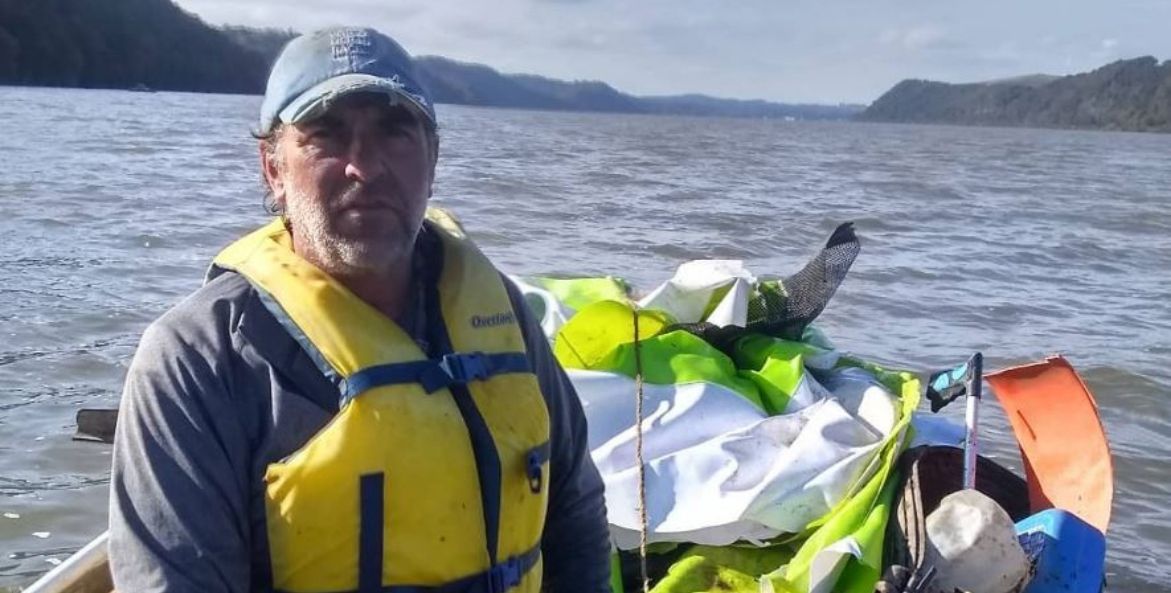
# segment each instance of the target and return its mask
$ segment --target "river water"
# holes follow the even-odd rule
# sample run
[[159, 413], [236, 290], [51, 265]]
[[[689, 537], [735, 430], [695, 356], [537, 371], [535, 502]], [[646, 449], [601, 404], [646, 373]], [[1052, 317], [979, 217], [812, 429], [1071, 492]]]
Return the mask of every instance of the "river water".
[[[455, 211], [498, 266], [512, 273], [615, 273], [646, 289], [666, 279], [680, 262], [698, 258], [743, 258], [756, 273], [786, 274], [799, 268], [840, 221], [855, 221], [864, 246], [861, 257], [820, 323], [840, 348], [917, 371], [940, 368], [981, 349], [992, 369], [1061, 351], [1078, 367], [1096, 395], [1115, 455], [1116, 489], [1108, 568], [1111, 592], [1171, 590], [1171, 365], [1171, 135], [833, 123], [813, 123], [537, 112], [441, 106], [442, 145], [435, 200]], [[122, 378], [143, 327], [199, 284], [205, 267], [216, 250], [264, 220], [252, 129], [259, 97], [76, 90], [0, 88], [0, 591], [25, 584], [105, 529], [109, 446], [70, 441], [77, 409], [116, 406]], [[1012, 468], [1021, 466], [1000, 411], [990, 404], [985, 432], [992, 454]]]

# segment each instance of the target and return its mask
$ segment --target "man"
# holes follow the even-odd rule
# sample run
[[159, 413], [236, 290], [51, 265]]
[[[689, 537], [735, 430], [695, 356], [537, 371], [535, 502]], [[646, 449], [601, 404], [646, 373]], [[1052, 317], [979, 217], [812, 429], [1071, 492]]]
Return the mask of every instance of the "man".
[[467, 240], [451, 218], [427, 210], [438, 152], [435, 112], [410, 58], [393, 40], [371, 29], [334, 28], [290, 41], [272, 68], [260, 116], [260, 161], [279, 218], [219, 253], [202, 288], [154, 323], [144, 335], [127, 379], [115, 442], [111, 490], [110, 560], [119, 591], [409, 591], [413, 592], [607, 591], [609, 543], [601, 482], [589, 456], [581, 405], [518, 293]]

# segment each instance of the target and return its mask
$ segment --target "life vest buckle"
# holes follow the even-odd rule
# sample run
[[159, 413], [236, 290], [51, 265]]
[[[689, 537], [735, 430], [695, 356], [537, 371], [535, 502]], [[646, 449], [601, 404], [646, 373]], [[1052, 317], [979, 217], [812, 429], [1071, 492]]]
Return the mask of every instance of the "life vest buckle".
[[485, 354], [481, 352], [445, 354], [440, 361], [439, 366], [450, 379], [452, 384], [466, 384], [475, 380], [482, 380], [488, 378], [490, 374]]
[[520, 584], [523, 575], [521, 559], [517, 557], [512, 557], [502, 563], [492, 566], [488, 572], [488, 593], [504, 593], [510, 589]]

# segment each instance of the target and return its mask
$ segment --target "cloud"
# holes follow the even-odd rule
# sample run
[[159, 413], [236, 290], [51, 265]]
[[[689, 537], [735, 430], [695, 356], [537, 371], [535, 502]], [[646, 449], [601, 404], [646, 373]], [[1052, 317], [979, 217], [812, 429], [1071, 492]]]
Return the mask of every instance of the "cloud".
[[931, 0], [736, 0], [735, 6], [704, 0], [499, 0], [489, 3], [445, 0], [303, 0], [293, 3], [276, 0], [177, 0], [183, 7], [210, 22], [312, 30], [330, 24], [365, 24], [389, 33], [414, 54], [438, 55], [488, 65], [501, 71], [530, 73], [558, 78], [602, 80], [622, 90], [638, 94], [663, 94], [695, 92], [783, 101], [868, 102], [905, 77], [959, 82], [996, 79], [1037, 72], [1062, 74], [1093, 69], [1109, 61], [1142, 53], [1171, 58], [1171, 39], [1164, 24], [1171, 21], [1171, 1], [1119, 0], [1114, 4], [1049, 0], [988, 0], [966, 3]]
[[882, 32], [878, 40], [883, 45], [896, 47], [910, 51], [919, 51], [946, 47], [953, 45], [944, 29], [934, 25], [923, 25], [904, 29], [887, 29]]
[[1097, 47], [1088, 53], [1087, 61], [1091, 64], [1090, 68], [1095, 68], [1105, 63], [1114, 61], [1120, 58], [1120, 44], [1118, 40], [1114, 38], [1106, 38], [1101, 40]]
[[292, 28], [299, 31], [309, 31], [332, 25], [363, 25], [371, 21], [371, 15], [375, 15], [379, 23], [396, 23], [403, 24], [421, 19], [426, 15], [428, 5], [424, 3], [388, 3], [382, 0], [301, 0], [296, 5], [296, 9], [291, 9], [288, 3], [282, 0], [250, 0], [246, 2], [235, 0], [181, 0], [180, 4], [184, 9], [195, 13], [206, 22], [217, 25], [226, 24], [259, 27]]
[[590, 33], [570, 33], [561, 37], [554, 42], [554, 46], [571, 51], [597, 51], [606, 49], [612, 46], [612, 41], [606, 33], [602, 32], [594, 32]]

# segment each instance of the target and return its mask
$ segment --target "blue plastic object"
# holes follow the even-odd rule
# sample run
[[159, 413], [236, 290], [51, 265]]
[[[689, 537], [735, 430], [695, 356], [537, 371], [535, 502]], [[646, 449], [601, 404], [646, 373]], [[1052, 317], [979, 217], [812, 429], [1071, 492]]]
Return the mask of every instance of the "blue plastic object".
[[1023, 593], [1100, 593], [1104, 582], [1105, 536], [1095, 528], [1071, 513], [1058, 509], [1048, 509], [1016, 523], [1018, 538], [1025, 552], [1035, 563], [1035, 574]]

